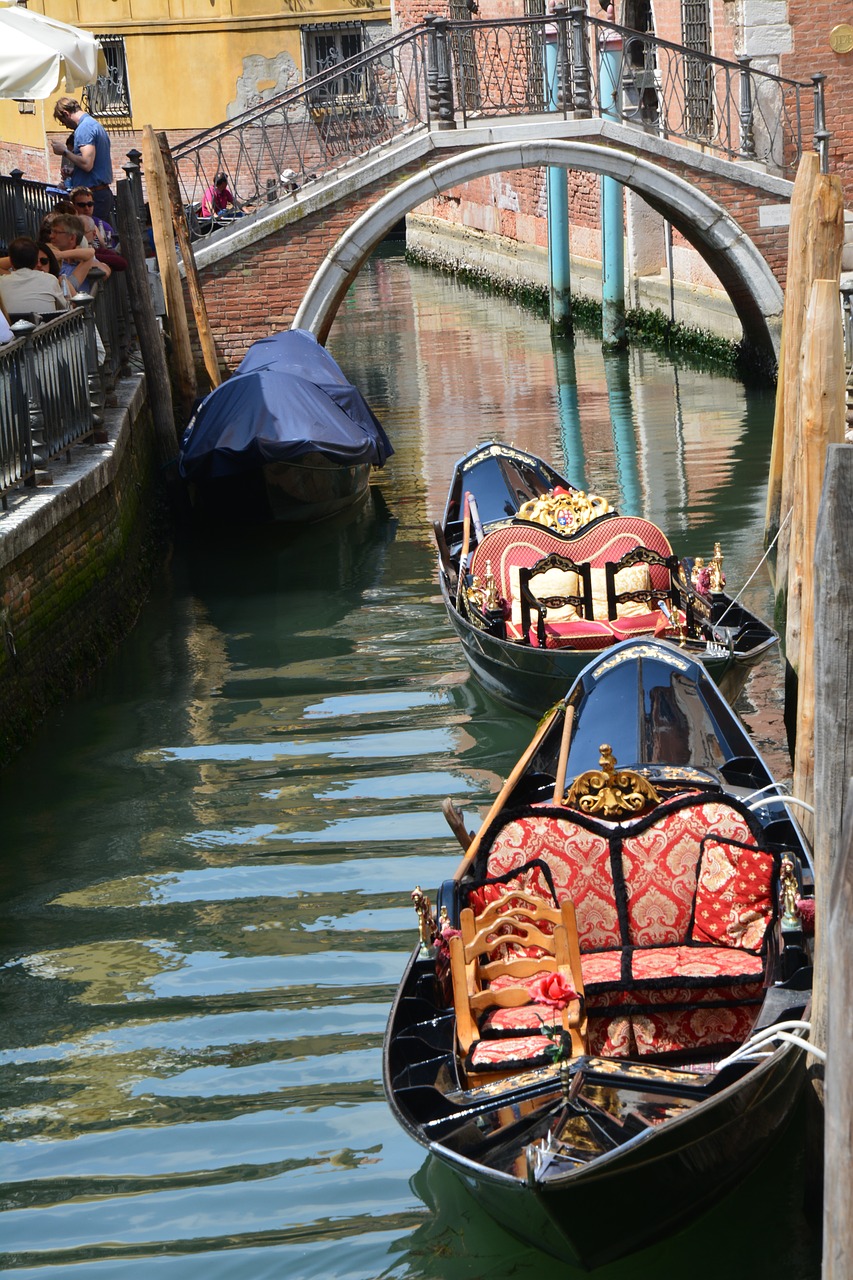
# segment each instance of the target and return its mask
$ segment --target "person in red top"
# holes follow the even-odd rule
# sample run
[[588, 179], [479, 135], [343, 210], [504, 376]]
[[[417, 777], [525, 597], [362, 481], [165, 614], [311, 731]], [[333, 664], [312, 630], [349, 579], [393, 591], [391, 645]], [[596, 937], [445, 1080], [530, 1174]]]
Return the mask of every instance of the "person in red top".
[[230, 217], [239, 216], [239, 212], [235, 206], [235, 199], [227, 184], [227, 177], [224, 173], [220, 173], [215, 176], [214, 182], [205, 192], [201, 202], [201, 215], [206, 218], [216, 217], [224, 214]]

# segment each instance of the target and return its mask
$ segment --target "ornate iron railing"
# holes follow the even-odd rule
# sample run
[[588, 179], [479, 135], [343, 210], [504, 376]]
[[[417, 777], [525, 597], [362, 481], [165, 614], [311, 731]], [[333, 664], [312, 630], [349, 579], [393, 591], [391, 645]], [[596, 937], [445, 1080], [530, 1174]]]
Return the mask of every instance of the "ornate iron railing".
[[[421, 128], [459, 129], [489, 118], [538, 114], [546, 108], [544, 50], [549, 41], [557, 44], [557, 110], [565, 117], [606, 116], [660, 136], [705, 149], [734, 160], [757, 163], [780, 173], [793, 173], [809, 132], [825, 156], [827, 135], [823, 121], [823, 77], [802, 83], [753, 68], [748, 57], [731, 62], [592, 17], [582, 8], [558, 8], [553, 15], [457, 21], [436, 17], [391, 38], [222, 124], [184, 141], [173, 149], [193, 235], [227, 234], [236, 216], [254, 213], [384, 144]], [[226, 173], [237, 209], [206, 217], [201, 204], [217, 173]], [[602, 101], [601, 55], [609, 57], [617, 91]], [[346, 83], [345, 95], [335, 89]]]

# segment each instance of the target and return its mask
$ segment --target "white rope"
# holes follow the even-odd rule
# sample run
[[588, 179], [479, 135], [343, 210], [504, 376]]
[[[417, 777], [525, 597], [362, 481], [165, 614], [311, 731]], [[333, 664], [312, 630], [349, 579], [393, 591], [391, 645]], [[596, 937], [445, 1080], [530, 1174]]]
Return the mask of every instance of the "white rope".
[[742, 595], [770, 554], [783, 530], [792, 516], [793, 507], [791, 507], [780, 525], [779, 529], [756, 566], [753, 572], [743, 585], [740, 591], [718, 620], [712, 625], [717, 626], [721, 624], [732, 607], [739, 602]]
[[[747, 808], [752, 810], [778, 802], [782, 803], [787, 809], [789, 805], [799, 806], [814, 815], [815, 811], [814, 807], [800, 798], [784, 794], [768, 796], [755, 802], [747, 804]], [[813, 879], [816, 878], [815, 866], [810, 852], [804, 839], [800, 846]], [[794, 816], [789, 813], [790, 817]]]
[[771, 1056], [770, 1052], [762, 1054], [761, 1050], [773, 1043], [791, 1043], [801, 1048], [808, 1054], [825, 1063], [827, 1054], [796, 1033], [802, 1031], [811, 1033], [811, 1025], [808, 1021], [796, 1020], [789, 1020], [774, 1024], [756, 1033], [730, 1055], [717, 1063], [717, 1071], [730, 1064], [739, 1062], [748, 1057], [762, 1057]]

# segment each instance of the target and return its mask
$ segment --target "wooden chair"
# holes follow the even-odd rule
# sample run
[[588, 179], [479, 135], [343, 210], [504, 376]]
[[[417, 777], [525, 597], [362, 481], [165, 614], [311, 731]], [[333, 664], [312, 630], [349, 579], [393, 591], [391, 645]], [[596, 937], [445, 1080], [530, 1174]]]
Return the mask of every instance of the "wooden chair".
[[[609, 561], [605, 566], [608, 617], [611, 622], [618, 620], [623, 625], [630, 621], [621, 614], [620, 607], [628, 603], [646, 605], [646, 616], [660, 615], [657, 602], [664, 601], [673, 618], [679, 618], [683, 611], [687, 634], [695, 634], [696, 626], [693, 605], [694, 590], [681, 579], [679, 558], [673, 554], [666, 556], [648, 547], [636, 546], [616, 561]], [[649, 586], [643, 588], [617, 591], [616, 578], [620, 571], [641, 564], [649, 567]]]
[[[544, 557], [528, 568], [521, 566], [518, 573], [521, 614], [521, 641], [528, 644], [532, 613], [536, 614], [537, 635], [540, 647], [546, 647], [546, 623], [549, 612], [571, 607], [579, 619], [593, 620], [591, 570], [589, 562], [577, 562], [564, 555], [553, 553]], [[561, 575], [571, 583], [570, 574], [576, 578], [576, 591], [554, 591]]]
[[[560, 1026], [568, 1036], [573, 1057], [586, 1052], [587, 1027], [580, 956], [574, 905], [566, 899], [557, 910], [541, 899], [516, 889], [489, 904], [478, 916], [468, 907], [460, 915], [461, 936], [450, 940], [450, 958], [458, 1042], [461, 1058], [470, 1058], [483, 1038], [489, 1039], [489, 1011], [527, 1007], [530, 1017], [518, 1036], [500, 1034], [501, 1045], [510, 1053], [517, 1047], [520, 1057], [519, 1064], [506, 1071], [500, 1064], [466, 1071], [470, 1084], [485, 1070], [489, 1079], [524, 1068], [525, 1038], [548, 1036], [553, 1025]], [[528, 986], [538, 975], [561, 972], [578, 994], [562, 1012], [534, 1002]]]

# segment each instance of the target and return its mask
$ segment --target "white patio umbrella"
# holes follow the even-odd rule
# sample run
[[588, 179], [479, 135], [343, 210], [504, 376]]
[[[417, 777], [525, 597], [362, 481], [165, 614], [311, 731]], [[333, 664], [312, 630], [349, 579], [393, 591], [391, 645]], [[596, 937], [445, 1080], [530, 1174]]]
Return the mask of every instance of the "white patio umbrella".
[[11, 0], [0, 0], [0, 98], [20, 98], [45, 99], [56, 91], [63, 77], [68, 90], [94, 83], [98, 75], [106, 72], [106, 64], [99, 43], [91, 33], [31, 11]]

